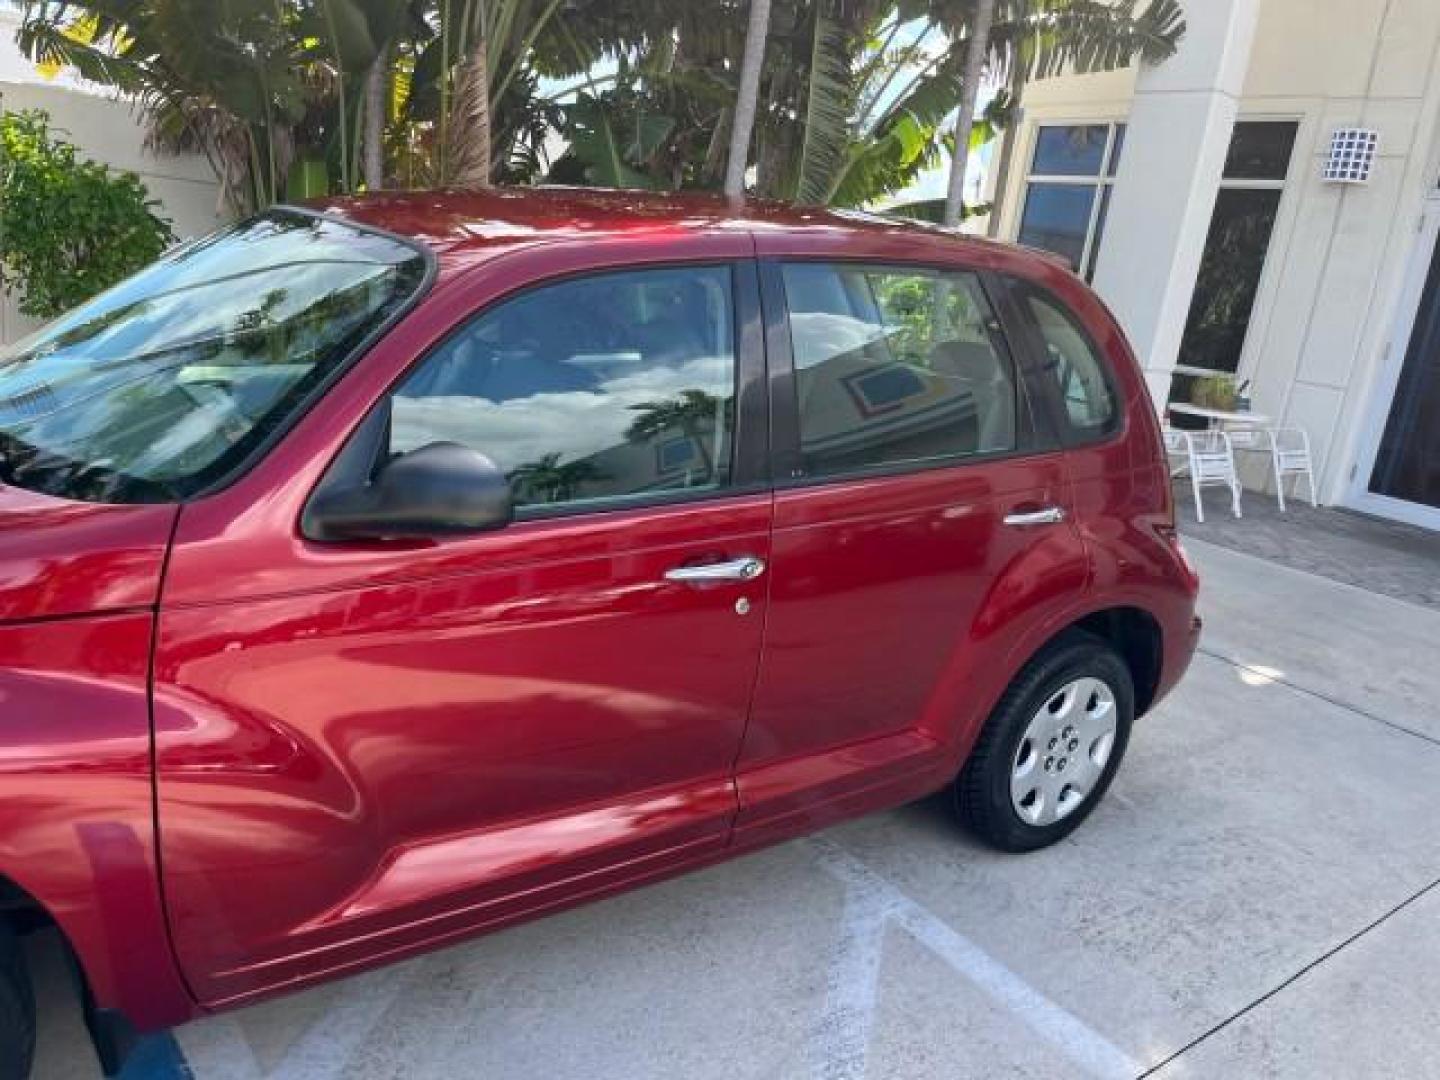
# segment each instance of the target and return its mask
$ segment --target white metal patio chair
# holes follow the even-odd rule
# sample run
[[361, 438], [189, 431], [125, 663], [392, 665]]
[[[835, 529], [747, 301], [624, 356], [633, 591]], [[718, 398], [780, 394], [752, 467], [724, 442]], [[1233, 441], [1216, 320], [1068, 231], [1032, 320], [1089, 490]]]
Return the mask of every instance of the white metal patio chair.
[[1172, 476], [1189, 475], [1196, 508], [1197, 521], [1204, 523], [1204, 515], [1201, 488], [1208, 486], [1224, 486], [1230, 489], [1233, 513], [1238, 518], [1242, 517], [1240, 482], [1235, 464], [1233, 448], [1228, 434], [1220, 430], [1190, 431], [1168, 428], [1164, 432], [1167, 454], [1182, 458], [1182, 464], [1172, 469]]
[[[1279, 510], [1285, 512], [1285, 484], [1288, 477], [1304, 477], [1308, 485], [1309, 501], [1312, 507], [1317, 506], [1316, 490], [1308, 431], [1302, 428], [1292, 426], [1266, 429], [1276, 488]], [[1299, 485], [1297, 480], [1295, 493], [1298, 498]]]

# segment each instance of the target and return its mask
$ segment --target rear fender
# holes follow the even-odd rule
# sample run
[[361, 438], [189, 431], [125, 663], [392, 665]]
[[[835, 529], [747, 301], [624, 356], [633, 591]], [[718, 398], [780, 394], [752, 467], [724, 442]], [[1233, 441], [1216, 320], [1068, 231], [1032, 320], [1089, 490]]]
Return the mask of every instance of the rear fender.
[[1052, 529], [1029, 543], [995, 576], [963, 637], [956, 643], [922, 717], [921, 727], [944, 748], [950, 767], [957, 770], [978, 736], [981, 726], [1024, 661], [1054, 632], [1085, 613], [1091, 567], [1084, 548], [1072, 528]]

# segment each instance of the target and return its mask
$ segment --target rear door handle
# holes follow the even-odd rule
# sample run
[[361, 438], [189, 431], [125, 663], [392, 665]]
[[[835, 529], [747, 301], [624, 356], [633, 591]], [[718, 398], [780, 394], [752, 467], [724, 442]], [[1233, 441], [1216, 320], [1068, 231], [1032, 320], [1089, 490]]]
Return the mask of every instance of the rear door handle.
[[1025, 527], [1060, 523], [1064, 521], [1066, 516], [1064, 509], [1060, 507], [1048, 507], [1037, 510], [1015, 512], [1007, 515], [1003, 520], [1006, 526]]
[[666, 571], [664, 577], [666, 581], [687, 584], [699, 584], [715, 582], [749, 581], [759, 577], [767, 567], [763, 559], [753, 556], [744, 556], [728, 561], [696, 565], [679, 566]]

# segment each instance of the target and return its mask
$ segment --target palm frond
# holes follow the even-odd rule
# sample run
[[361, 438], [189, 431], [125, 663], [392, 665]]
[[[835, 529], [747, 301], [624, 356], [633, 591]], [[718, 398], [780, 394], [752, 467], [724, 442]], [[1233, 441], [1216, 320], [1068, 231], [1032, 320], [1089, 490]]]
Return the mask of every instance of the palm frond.
[[795, 167], [794, 200], [801, 203], [819, 204], [824, 202], [845, 156], [853, 96], [844, 29], [821, 9], [815, 13], [805, 94], [805, 111], [803, 132]]

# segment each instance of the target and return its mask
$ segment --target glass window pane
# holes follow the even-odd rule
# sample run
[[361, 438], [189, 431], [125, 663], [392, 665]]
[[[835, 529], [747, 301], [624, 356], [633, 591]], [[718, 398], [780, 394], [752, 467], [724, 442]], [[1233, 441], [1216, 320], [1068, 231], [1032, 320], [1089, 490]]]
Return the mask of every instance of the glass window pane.
[[1058, 301], [1023, 285], [1020, 291], [1046, 347], [1049, 370], [1057, 382], [1073, 437], [1080, 440], [1102, 437], [1115, 429], [1119, 414], [1099, 355], [1078, 323]]
[[113, 502], [164, 501], [184, 498], [226, 474], [299, 407], [365, 337], [409, 299], [425, 280], [425, 260], [416, 250], [396, 240], [331, 220], [277, 209], [182, 247], [0, 354], [0, 481], [72, 499]]
[[1017, 241], [1021, 244], [1057, 253], [1067, 258], [1073, 268], [1079, 268], [1083, 254], [1096, 190], [1093, 186], [1043, 183], [1030, 183]]
[[1017, 392], [1011, 366], [992, 338], [993, 315], [974, 275], [794, 263], [783, 268], [796, 368], [801, 454], [808, 475], [835, 475], [881, 466], [1013, 449], [1016, 444]]
[[1119, 166], [1123, 152], [1127, 129], [1127, 124], [1116, 124], [1115, 133], [1106, 175], [1113, 177], [1117, 175]]
[[393, 396], [391, 452], [402, 453], [441, 439], [460, 442], [490, 456], [509, 475], [518, 505], [557, 504], [720, 487], [728, 481], [731, 452], [735, 363], [729, 268], [708, 267], [610, 273], [535, 289], [487, 311], [425, 359]]
[[1261, 122], [1240, 122], [1235, 124], [1224, 170], [1225, 179], [1251, 179], [1282, 180], [1286, 177], [1299, 125], [1292, 121]]
[[1402, 370], [1368, 488], [1375, 493], [1440, 509], [1440, 401], [1440, 247], [1437, 247], [1407, 350]]
[[1233, 373], [1238, 367], [1281, 195], [1277, 190], [1223, 189], [1219, 191], [1180, 351], [1180, 363], [1194, 367]]
[[1108, 124], [1092, 125], [1046, 126], [1039, 129], [1031, 172], [1035, 175], [1056, 176], [1099, 176], [1102, 169], [1108, 133]]

